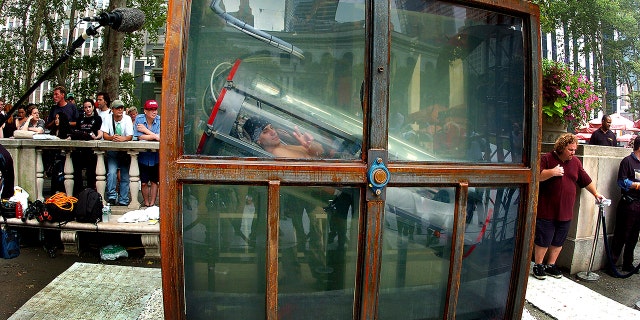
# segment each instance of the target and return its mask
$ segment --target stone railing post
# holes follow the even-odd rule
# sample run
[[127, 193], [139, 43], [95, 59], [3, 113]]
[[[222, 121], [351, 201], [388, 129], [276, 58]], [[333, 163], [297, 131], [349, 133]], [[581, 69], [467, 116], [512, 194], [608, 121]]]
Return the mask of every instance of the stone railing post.
[[73, 195], [74, 181], [73, 177], [74, 169], [72, 161], [71, 154], [72, 150], [71, 149], [67, 149], [63, 152], [65, 152], [64, 178], [65, 191], [67, 195]]
[[131, 200], [128, 206], [129, 209], [140, 209], [140, 203], [138, 200], [138, 195], [140, 187], [140, 175], [138, 163], [138, 155], [139, 151], [135, 149], [133, 150], [127, 151], [131, 158], [130, 168], [129, 172], [130, 178], [130, 182], [129, 186], [131, 195]]
[[105, 190], [106, 188], [106, 172], [104, 156], [106, 151], [98, 149], [94, 149], [94, 153], [97, 155], [96, 172], [96, 187], [97, 191], [102, 197], [104, 204], [106, 204]]
[[[44, 201], [43, 191], [44, 187], [44, 166], [42, 156], [43, 150], [38, 148], [36, 150], [36, 200]], [[15, 167], [15, 162], [14, 165]]]

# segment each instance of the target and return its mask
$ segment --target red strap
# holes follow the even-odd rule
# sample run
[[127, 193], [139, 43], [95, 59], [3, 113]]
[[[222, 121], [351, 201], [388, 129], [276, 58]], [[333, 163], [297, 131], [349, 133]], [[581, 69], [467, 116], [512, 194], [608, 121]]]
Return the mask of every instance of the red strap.
[[[208, 125], [213, 125], [216, 116], [218, 111], [227, 91], [226, 87], [223, 87], [218, 98], [214, 107], [208, 120]], [[232, 81], [234, 77], [241, 62], [241, 60], [239, 59], [235, 61], [235, 62], [227, 78], [227, 81], [230, 82]], [[205, 143], [207, 138], [206, 129], [201, 138], [198, 147], [195, 154], [201, 154]]]
[[463, 255], [463, 259], [469, 256], [475, 249], [477, 245], [482, 239], [485, 233], [493, 212], [493, 209], [489, 209], [488, 212], [485, 222], [476, 240], [476, 243], [472, 245], [468, 251]]

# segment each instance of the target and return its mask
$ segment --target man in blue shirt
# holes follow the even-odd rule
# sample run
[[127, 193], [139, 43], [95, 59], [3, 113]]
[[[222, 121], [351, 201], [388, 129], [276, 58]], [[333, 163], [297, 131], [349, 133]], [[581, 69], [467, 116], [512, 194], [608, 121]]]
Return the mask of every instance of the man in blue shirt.
[[[141, 152], [138, 157], [138, 162], [140, 174], [140, 181], [143, 183], [141, 189], [145, 207], [154, 206], [158, 194], [159, 172], [159, 156], [157, 152]], [[138, 140], [155, 141], [160, 141], [160, 117], [158, 114], [158, 103], [154, 100], [146, 100], [144, 107], [144, 114], [137, 114], [134, 125], [134, 135]]]

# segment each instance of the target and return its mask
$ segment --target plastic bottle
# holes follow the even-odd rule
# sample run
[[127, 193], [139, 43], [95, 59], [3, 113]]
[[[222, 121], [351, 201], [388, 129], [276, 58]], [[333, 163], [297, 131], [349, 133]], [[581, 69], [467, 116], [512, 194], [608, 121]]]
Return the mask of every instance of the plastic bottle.
[[109, 204], [105, 204], [107, 205], [103, 207], [102, 214], [102, 222], [108, 222], [111, 214], [111, 209]]

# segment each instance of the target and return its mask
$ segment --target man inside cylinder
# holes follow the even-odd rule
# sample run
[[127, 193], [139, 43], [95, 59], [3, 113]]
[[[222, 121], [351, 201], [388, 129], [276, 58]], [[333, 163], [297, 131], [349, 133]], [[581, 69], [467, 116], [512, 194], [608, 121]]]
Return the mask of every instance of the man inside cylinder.
[[324, 153], [324, 147], [319, 143], [308, 133], [302, 133], [296, 125], [291, 135], [300, 145], [292, 145], [286, 144], [281, 140], [280, 135], [284, 131], [275, 129], [269, 121], [261, 117], [252, 117], [245, 121], [243, 128], [250, 137], [251, 141], [261, 146], [263, 149], [277, 157], [298, 158], [320, 158]]

